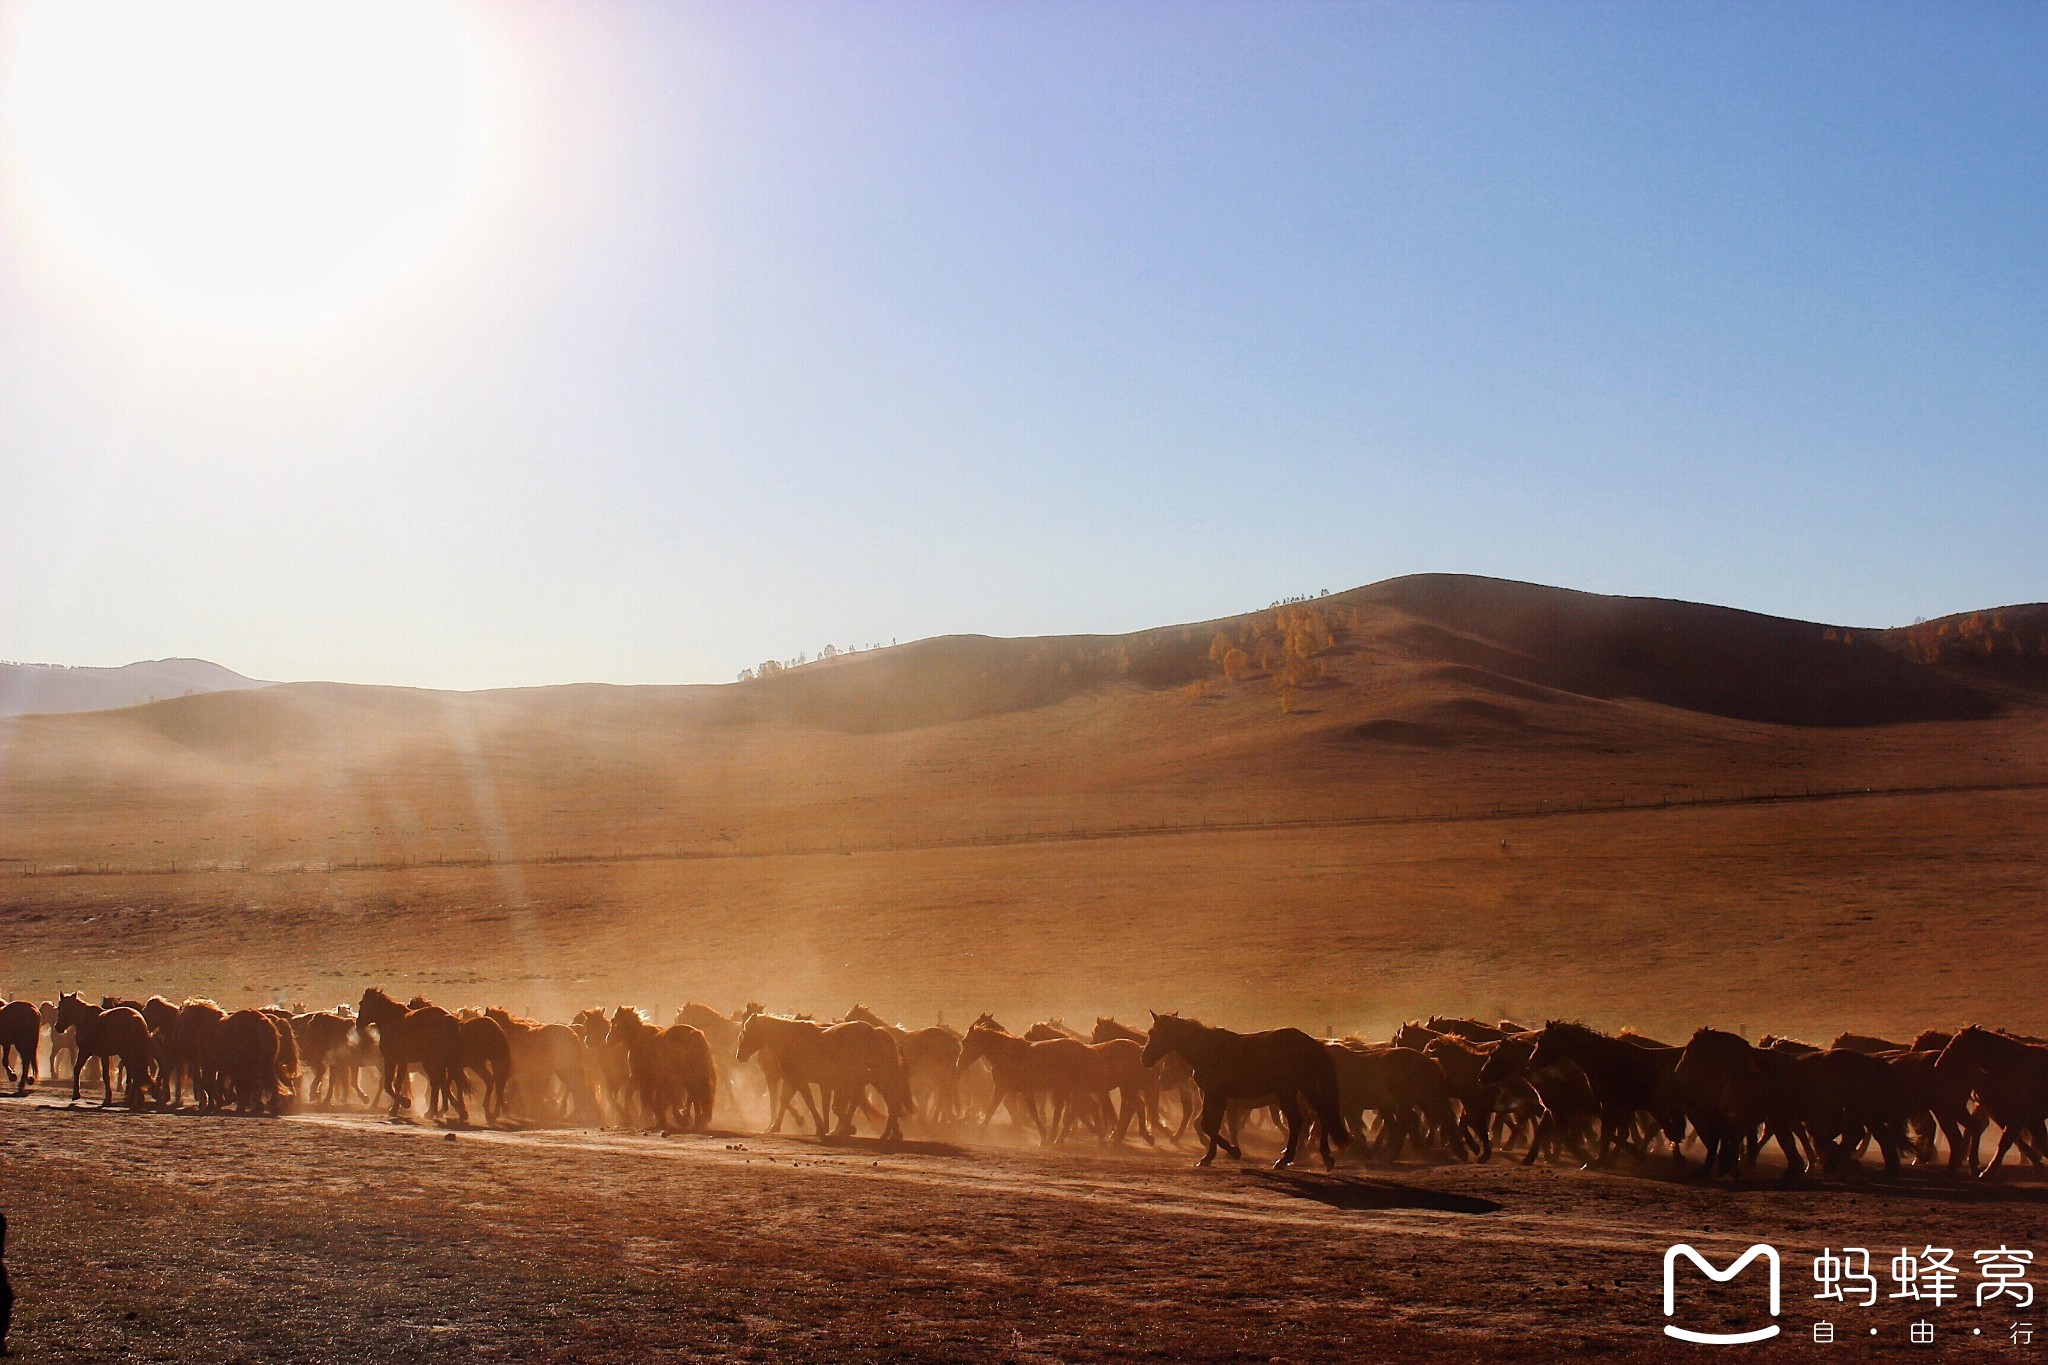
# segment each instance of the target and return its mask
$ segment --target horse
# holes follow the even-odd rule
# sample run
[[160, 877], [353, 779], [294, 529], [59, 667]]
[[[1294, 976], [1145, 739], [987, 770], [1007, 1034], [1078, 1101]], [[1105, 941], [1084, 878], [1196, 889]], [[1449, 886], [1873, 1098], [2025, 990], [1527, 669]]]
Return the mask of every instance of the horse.
[[1161, 1083], [1156, 1069], [1144, 1065], [1142, 1044], [1129, 1039], [1111, 1039], [1087, 1044], [1101, 1059], [1106, 1087], [1115, 1094], [1120, 1104], [1114, 1138], [1118, 1144], [1124, 1143], [1133, 1118], [1137, 1121], [1140, 1134], [1150, 1146], [1157, 1146], [1155, 1131], [1160, 1127], [1159, 1110]]
[[38, 1078], [38, 1055], [40, 1050], [41, 1018], [36, 1004], [26, 1000], [15, 1000], [0, 1007], [0, 1066], [4, 1066], [11, 1080], [14, 1075], [14, 1066], [6, 1064], [11, 1056], [19, 1065], [19, 1084], [15, 1092], [17, 1096], [25, 1095], [33, 1081]]
[[[476, 1075], [482, 1083], [486, 1123], [495, 1125], [504, 1107], [506, 1090], [514, 1073], [507, 1036], [498, 1022], [484, 1014], [458, 1020], [462, 1072]], [[459, 1084], [458, 1092], [467, 1085]]]
[[1504, 1089], [1525, 1085], [1538, 1106], [1535, 1126], [1521, 1164], [1529, 1166], [1547, 1153], [1568, 1150], [1584, 1163], [1593, 1160], [1583, 1145], [1600, 1110], [1586, 1077], [1576, 1065], [1562, 1064], [1537, 1068], [1530, 1065], [1537, 1035], [1533, 1031], [1485, 1044], [1473, 1044], [1474, 1049], [1489, 1051], [1478, 1078], [1482, 1083]]
[[[1181, 1112], [1176, 1130], [1171, 1136], [1176, 1142], [1183, 1136], [1199, 1111], [1200, 1097], [1190, 1064], [1177, 1054], [1164, 1059], [1152, 1069], [1157, 1078], [1160, 1096], [1172, 1092], [1180, 1102]], [[1120, 1039], [1136, 1042], [1142, 1048], [1149, 1036], [1146, 1032], [1124, 1025], [1111, 1017], [1097, 1017], [1090, 1040], [1099, 1043]], [[1159, 1100], [1154, 1099], [1155, 1116], [1161, 1107]]]
[[1617, 1148], [1624, 1148], [1641, 1161], [1647, 1157], [1634, 1135], [1637, 1114], [1649, 1112], [1670, 1143], [1674, 1157], [1683, 1166], [1680, 1148], [1685, 1132], [1685, 1120], [1673, 1076], [1682, 1050], [1652, 1047], [1612, 1037], [1575, 1023], [1552, 1020], [1539, 1032], [1528, 1064], [1534, 1069], [1569, 1061], [1585, 1075], [1601, 1114], [1600, 1149], [1592, 1164], [1600, 1167], [1608, 1164]]
[[[1100, 1060], [1104, 1090], [1114, 1095], [1118, 1103], [1109, 1107], [1116, 1121], [1112, 1138], [1119, 1144], [1125, 1141], [1133, 1118], [1149, 1145], [1157, 1145], [1153, 1130], [1156, 1126], [1160, 1086], [1156, 1072], [1142, 1063], [1142, 1044], [1130, 1039], [1111, 1039], [1096, 1043], [1079, 1036], [1056, 1019], [1035, 1023], [1023, 1036], [1030, 1042], [1072, 1040], [1088, 1046]], [[1102, 1114], [1092, 1122], [1099, 1136], [1108, 1136]]]
[[912, 1095], [929, 1121], [950, 1122], [960, 1117], [959, 1075], [962, 1037], [953, 1030], [942, 1025], [914, 1029], [888, 1023], [858, 1003], [842, 1017], [842, 1022], [863, 1022], [887, 1029], [902, 1051]]
[[1357, 1044], [1327, 1039], [1323, 1044], [1335, 1067], [1340, 1111], [1356, 1132], [1364, 1132], [1364, 1114], [1369, 1110], [1381, 1115], [1381, 1128], [1374, 1154], [1395, 1161], [1411, 1139], [1420, 1150], [1425, 1140], [1417, 1115], [1426, 1119], [1435, 1135], [1462, 1158], [1466, 1153], [1459, 1124], [1453, 1111], [1448, 1080], [1442, 1069], [1421, 1051], [1392, 1044]]
[[[762, 1072], [770, 1107], [769, 1133], [779, 1133], [786, 1117], [796, 1115], [800, 1123], [802, 1117], [797, 1112], [797, 1086], [784, 1071], [781, 1058], [783, 1040], [788, 1036], [770, 1028], [751, 1053], [743, 1053], [735, 1043], [734, 1056], [741, 1064], [750, 1061]], [[746, 1024], [756, 1017], [765, 1015], [765, 1009], [759, 1002], [749, 1001], [741, 1011], [740, 1022], [743, 1037]], [[806, 1016], [794, 1016], [797, 1022], [815, 1023]]]
[[366, 1041], [358, 1037], [355, 1020], [336, 1011], [297, 1014], [290, 1021], [300, 1054], [310, 1072], [309, 1100], [327, 1107], [333, 1107], [337, 1086], [345, 1078], [349, 1088], [359, 1101], [365, 1098], [356, 1082], [357, 1047]]
[[[1039, 1134], [1041, 1145], [1049, 1146], [1061, 1141], [1084, 1104], [1092, 1106], [1097, 1116], [1114, 1111], [1103, 1061], [1086, 1042], [1063, 1036], [1031, 1040], [1008, 1033], [990, 1015], [984, 1014], [970, 1027], [961, 1045], [960, 1064], [963, 1068], [980, 1059], [989, 1066], [993, 1084], [989, 1107], [983, 1116], [982, 1131], [986, 1132], [997, 1108], [1007, 1102], [1014, 1119], [1021, 1101]], [[1039, 1110], [1038, 1095], [1049, 1095], [1051, 1109], [1050, 1122]]]
[[88, 1004], [75, 993], [64, 993], [58, 1002], [56, 1017], [57, 1027], [75, 1029], [76, 1045], [73, 1061], [73, 1104], [80, 1101], [80, 1079], [86, 1059], [97, 1058], [102, 1066], [103, 1108], [112, 1106], [111, 1062], [118, 1059], [125, 1069], [125, 1101], [131, 1108], [140, 1106], [143, 1091], [151, 1076], [151, 1051], [148, 1027], [139, 1011], [122, 1006], [109, 1009]]
[[1899, 1074], [1886, 1060], [1851, 1049], [1830, 1049], [1795, 1055], [1790, 1068], [1790, 1092], [1797, 1117], [1828, 1173], [1856, 1166], [1855, 1149], [1867, 1137], [1876, 1141], [1883, 1155], [1887, 1180], [1898, 1177], [1906, 1113]]
[[[756, 1012], [743, 1024], [735, 1055], [741, 1061], [771, 1049], [785, 1079], [801, 1095], [811, 1110], [818, 1137], [852, 1135], [854, 1115], [872, 1085], [888, 1111], [882, 1138], [892, 1141], [902, 1139], [901, 1117], [915, 1113], [902, 1052], [886, 1030], [864, 1022], [851, 1021], [825, 1026], [809, 1020], [784, 1018]], [[838, 1122], [829, 1129], [825, 1118], [828, 1106]], [[825, 1095], [825, 1108], [813, 1093], [814, 1085]]]
[[1429, 1044], [1439, 1038], [1449, 1036], [1464, 1038], [1462, 1034], [1447, 1034], [1416, 1021], [1411, 1020], [1403, 1023], [1395, 1032], [1391, 1040], [1392, 1045], [1419, 1052], [1425, 1051]]
[[[585, 1062], [585, 1041], [569, 1026], [514, 1017], [501, 1007], [487, 1008], [485, 1016], [499, 1025], [510, 1049], [512, 1085], [517, 1088], [508, 1091], [520, 1109], [540, 1117], [595, 1123], [597, 1116], [597, 1100]], [[533, 1106], [546, 1104], [553, 1113], [540, 1116]]]
[[379, 987], [367, 988], [356, 1010], [358, 1032], [375, 1026], [382, 1060], [381, 1089], [392, 1097], [391, 1116], [397, 1117], [410, 1108], [411, 1098], [405, 1072], [413, 1065], [420, 1066], [429, 1083], [429, 1118], [436, 1116], [452, 1104], [461, 1122], [468, 1123], [462, 1076], [463, 1050], [460, 1024], [449, 1012], [431, 1005], [413, 1009], [400, 1004]]
[[1874, 1054], [1889, 1063], [1898, 1078], [1903, 1108], [1921, 1134], [1916, 1144], [1916, 1166], [1933, 1164], [1935, 1133], [1945, 1139], [1950, 1150], [1944, 1174], [1954, 1177], [1966, 1162], [1973, 1173], [1979, 1166], [1979, 1137], [1991, 1120], [1982, 1110], [1971, 1110], [1973, 1088], [1970, 1079], [1952, 1070], [1944, 1076], [1935, 1072], [1940, 1053], [1906, 1050]]
[[738, 1017], [725, 1015], [707, 1004], [693, 1001], [687, 1003], [676, 1012], [670, 1023], [694, 1027], [703, 1034], [710, 1049], [716, 1072], [718, 1087], [728, 1108], [737, 1115], [741, 1109], [732, 1074], [740, 1024]]
[[1973, 1024], [1956, 1032], [1942, 1050], [1933, 1068], [1936, 1078], [1970, 1084], [1985, 1113], [2002, 1128], [2000, 1138], [1991, 1161], [1977, 1173], [1980, 1180], [1993, 1178], [2008, 1151], [2023, 1134], [2032, 1138], [2038, 1149], [2048, 1150], [2048, 1053], [2048, 1049]]
[[714, 1109], [717, 1078], [709, 1044], [703, 1032], [682, 1023], [657, 1030], [635, 1010], [619, 1005], [609, 1021], [607, 1039], [625, 1048], [641, 1107], [653, 1126], [662, 1130], [704, 1130], [709, 1124]]
[[280, 1057], [279, 1027], [264, 1011], [243, 1009], [227, 1015], [198, 1038], [195, 1059], [198, 1066], [210, 1074], [212, 1080], [211, 1107], [217, 1111], [231, 1102], [239, 1113], [279, 1113], [281, 1099], [290, 1092]]
[[602, 1098], [607, 1101], [621, 1124], [630, 1124], [634, 1115], [631, 1111], [636, 1102], [629, 1061], [623, 1042], [612, 1043], [609, 1036], [609, 1023], [602, 1009], [580, 1010], [574, 1017], [571, 1027], [583, 1039], [587, 1068]]
[[1698, 1174], [1701, 1178], [1733, 1173], [1744, 1143], [1751, 1140], [1760, 1124], [1777, 1141], [1786, 1161], [1785, 1180], [1796, 1180], [1807, 1169], [1796, 1142], [1801, 1123], [1793, 1088], [1796, 1082], [1791, 1070], [1799, 1059], [1793, 1054], [1756, 1048], [1741, 1036], [1703, 1027], [1688, 1041], [1673, 1072], [1682, 1111], [1706, 1150]]
[[1499, 1088], [1481, 1081], [1481, 1072], [1489, 1055], [1462, 1037], [1446, 1034], [1437, 1036], [1422, 1049], [1423, 1055], [1435, 1063], [1443, 1073], [1450, 1096], [1459, 1106], [1459, 1126], [1467, 1140], [1477, 1148], [1479, 1162], [1489, 1161], [1492, 1151], [1492, 1120], [1499, 1098]]
[[1317, 1134], [1326, 1169], [1334, 1169], [1333, 1144], [1340, 1149], [1349, 1144], [1352, 1135], [1341, 1111], [1335, 1063], [1322, 1043], [1298, 1029], [1288, 1028], [1248, 1034], [1207, 1026], [1195, 1019], [1155, 1012], [1141, 1060], [1148, 1066], [1173, 1053], [1190, 1063], [1204, 1100], [1198, 1127], [1208, 1146], [1196, 1165], [1210, 1166], [1220, 1145], [1241, 1160], [1238, 1146], [1221, 1138], [1220, 1124], [1230, 1102], [1277, 1105], [1287, 1125], [1287, 1143], [1274, 1168], [1283, 1169], [1294, 1162], [1302, 1134], [1304, 1099], [1317, 1121]]

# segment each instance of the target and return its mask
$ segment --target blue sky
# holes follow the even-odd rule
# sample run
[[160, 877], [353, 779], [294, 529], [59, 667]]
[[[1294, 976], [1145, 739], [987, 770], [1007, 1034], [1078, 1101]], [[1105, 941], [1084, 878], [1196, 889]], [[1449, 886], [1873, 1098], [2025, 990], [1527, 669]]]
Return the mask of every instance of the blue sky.
[[497, 74], [493, 185], [433, 255], [318, 321], [256, 327], [164, 311], [0, 222], [0, 657], [84, 663], [195, 653], [253, 674], [467, 687], [579, 680], [720, 681], [761, 658], [930, 633], [1117, 631], [1244, 610], [1282, 596], [1435, 569], [1700, 600], [1865, 626], [2048, 596], [2048, 8], [1881, 4], [1836, 5], [479, 5]]

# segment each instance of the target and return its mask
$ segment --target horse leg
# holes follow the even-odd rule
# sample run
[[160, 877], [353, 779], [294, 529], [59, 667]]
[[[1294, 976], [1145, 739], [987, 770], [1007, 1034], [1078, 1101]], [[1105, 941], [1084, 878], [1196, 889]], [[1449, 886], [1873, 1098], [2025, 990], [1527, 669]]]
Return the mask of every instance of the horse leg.
[[1993, 1156], [1989, 1163], [1978, 1174], [1978, 1179], [1990, 1179], [1994, 1177], [2005, 1156], [2016, 1140], [2017, 1134], [2014, 1126], [2007, 1126], [2002, 1129], [2001, 1135]]
[[828, 1136], [829, 1130], [824, 1110], [821, 1109], [818, 1097], [813, 1094], [813, 1087], [806, 1083], [800, 1086], [801, 1093], [812, 1114], [817, 1137], [822, 1140]]
[[1544, 1150], [1555, 1141], [1554, 1130], [1555, 1126], [1553, 1114], [1547, 1108], [1538, 1117], [1529, 1145], [1521, 1163], [1525, 1167], [1533, 1164]]
[[1196, 1164], [1198, 1168], [1206, 1167], [1212, 1164], [1219, 1146], [1229, 1150], [1235, 1146], [1221, 1136], [1221, 1126], [1226, 1105], [1220, 1096], [1213, 1097], [1205, 1096], [1197, 1124], [1198, 1131], [1206, 1141], [1206, 1150]]
[[1302, 1121], [1302, 1111], [1298, 1099], [1291, 1095], [1283, 1097], [1276, 1107], [1280, 1113], [1286, 1129], [1286, 1141], [1281, 1155], [1274, 1164], [1274, 1169], [1285, 1169], [1294, 1163], [1301, 1135]]

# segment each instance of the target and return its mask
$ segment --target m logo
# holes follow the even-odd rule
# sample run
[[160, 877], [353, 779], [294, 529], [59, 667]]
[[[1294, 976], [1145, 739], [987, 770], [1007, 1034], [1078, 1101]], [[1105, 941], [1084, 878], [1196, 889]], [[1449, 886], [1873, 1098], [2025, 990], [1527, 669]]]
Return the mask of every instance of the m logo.
[[[1673, 1244], [1663, 1256], [1663, 1307], [1666, 1318], [1674, 1316], [1676, 1304], [1674, 1266], [1681, 1256], [1688, 1258], [1711, 1282], [1726, 1283], [1760, 1257], [1767, 1262], [1769, 1273], [1769, 1313], [1774, 1319], [1780, 1313], [1780, 1260], [1775, 1248], [1767, 1244], [1753, 1244], [1725, 1270], [1718, 1270], [1688, 1244]], [[1726, 1345], [1760, 1342], [1779, 1335], [1780, 1327], [1775, 1323], [1752, 1331], [1735, 1333], [1708, 1333], [1693, 1331], [1667, 1323], [1663, 1331], [1669, 1337], [1697, 1344]]]

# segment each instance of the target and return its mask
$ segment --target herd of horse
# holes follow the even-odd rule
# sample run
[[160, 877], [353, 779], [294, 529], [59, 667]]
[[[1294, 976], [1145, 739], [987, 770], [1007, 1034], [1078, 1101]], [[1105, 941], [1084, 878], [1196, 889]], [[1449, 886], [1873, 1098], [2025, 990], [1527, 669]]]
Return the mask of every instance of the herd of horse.
[[[1183, 1142], [1192, 1126], [1206, 1165], [1263, 1126], [1283, 1142], [1275, 1165], [1289, 1166], [1312, 1140], [1328, 1168], [1355, 1139], [1367, 1159], [1393, 1162], [1409, 1149], [1440, 1159], [1487, 1160], [1496, 1153], [1604, 1167], [1623, 1159], [1711, 1178], [1740, 1174], [1774, 1143], [1788, 1178], [1854, 1173], [1874, 1143], [1891, 1178], [1905, 1159], [1990, 1178], [2014, 1149], [2038, 1167], [2048, 1162], [2048, 1041], [1982, 1027], [1926, 1031], [1907, 1042], [1843, 1033], [1828, 1046], [1700, 1028], [1681, 1046], [1556, 1019], [1538, 1028], [1440, 1016], [1404, 1024], [1388, 1042], [1318, 1037], [1292, 1027], [1244, 1034], [1157, 1012], [1143, 1030], [1101, 1017], [1085, 1037], [1052, 1019], [1015, 1034], [986, 1013], [966, 1029], [900, 1026], [857, 1006], [836, 1022], [768, 1013], [755, 1002], [730, 1015], [693, 1002], [662, 1027], [631, 1007], [585, 1010], [565, 1024], [522, 1019], [501, 1008], [451, 1010], [370, 987], [352, 1009], [224, 1009], [209, 1000], [84, 998], [0, 1003], [0, 1063], [19, 1094], [68, 1065], [73, 1104], [93, 1082], [104, 1106], [157, 1107], [274, 1115], [292, 1106], [388, 1106], [394, 1118], [424, 1110], [429, 1119], [467, 1125], [474, 1096], [487, 1123], [612, 1126], [690, 1133], [759, 1116], [768, 1133], [807, 1119], [820, 1139], [851, 1137], [867, 1122], [886, 1140], [902, 1139], [907, 1120], [934, 1137], [988, 1131], [998, 1118], [1044, 1145]], [[1988, 1163], [1980, 1139], [1994, 1126], [2000, 1134]]]

